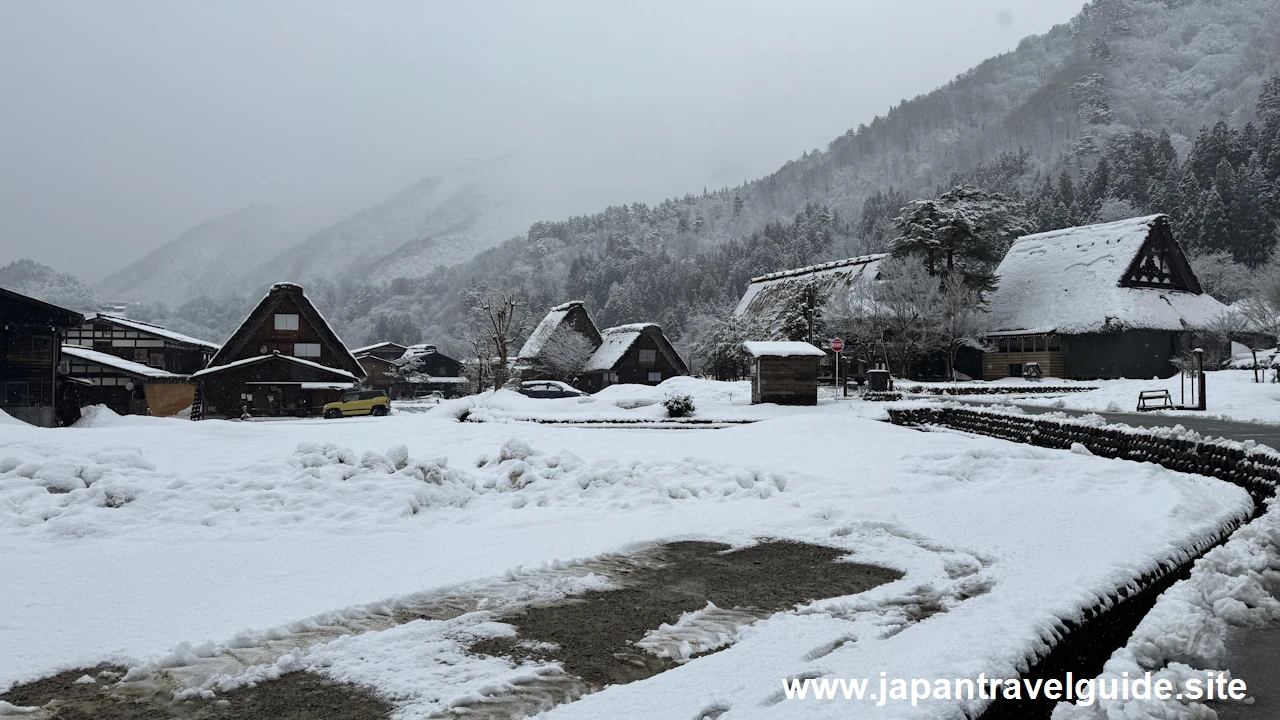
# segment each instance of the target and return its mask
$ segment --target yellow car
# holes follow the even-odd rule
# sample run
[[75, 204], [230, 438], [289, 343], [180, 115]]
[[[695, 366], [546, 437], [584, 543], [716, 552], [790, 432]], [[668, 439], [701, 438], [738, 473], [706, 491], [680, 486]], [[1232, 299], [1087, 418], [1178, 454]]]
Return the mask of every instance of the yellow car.
[[390, 401], [385, 392], [381, 390], [355, 391], [344, 393], [338, 401], [326, 404], [323, 410], [323, 417], [329, 419], [360, 415], [384, 416], [389, 414], [390, 408]]

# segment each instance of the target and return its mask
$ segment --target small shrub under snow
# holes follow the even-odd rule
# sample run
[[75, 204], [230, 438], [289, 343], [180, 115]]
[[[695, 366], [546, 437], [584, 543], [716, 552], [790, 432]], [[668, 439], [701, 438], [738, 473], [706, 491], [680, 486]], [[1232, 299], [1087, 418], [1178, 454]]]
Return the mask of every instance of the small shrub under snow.
[[695, 406], [692, 396], [687, 394], [679, 394], [674, 393], [665, 395], [662, 401], [662, 405], [666, 408], [669, 417], [677, 418], [690, 416], [695, 412]]

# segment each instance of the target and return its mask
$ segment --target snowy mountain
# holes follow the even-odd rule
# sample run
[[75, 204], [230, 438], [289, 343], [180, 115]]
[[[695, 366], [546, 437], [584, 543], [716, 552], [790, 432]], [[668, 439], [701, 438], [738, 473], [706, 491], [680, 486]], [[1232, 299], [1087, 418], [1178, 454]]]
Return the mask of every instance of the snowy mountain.
[[459, 172], [417, 181], [385, 201], [361, 211], [311, 235], [262, 264], [247, 277], [255, 286], [284, 279], [303, 282], [316, 279], [356, 278], [381, 284], [399, 277], [422, 277], [438, 266], [460, 263], [505, 239], [503, 227], [504, 210], [510, 205], [510, 195], [497, 189], [502, 185], [470, 172]]
[[[1106, 179], [1094, 194], [1130, 210], [1146, 204], [1117, 193], [1115, 186], [1146, 185], [1149, 170], [1132, 162], [1107, 174], [1093, 172], [1105, 155], [1117, 156], [1136, 135], [1156, 138], [1164, 131], [1177, 158], [1188, 157], [1202, 129], [1223, 121], [1246, 135], [1257, 135], [1257, 102], [1265, 81], [1280, 71], [1280, 4], [1272, 0], [1094, 0], [1069, 22], [1021, 41], [1016, 49], [983, 62], [942, 87], [906, 101], [832, 140], [826, 148], [807, 151], [766, 177], [732, 188], [673, 197], [654, 206], [641, 203], [613, 206], [595, 214], [533, 224], [524, 236], [504, 243], [404, 294], [387, 295], [373, 307], [355, 294], [336, 322], [357, 328], [379, 315], [405, 315], [433, 336], [457, 336], [468, 322], [458, 289], [484, 283], [519, 291], [547, 308], [569, 297], [593, 296], [612, 322], [659, 320], [675, 334], [696, 305], [736, 300], [743, 287], [716, 298], [705, 292], [705, 260], [732, 266], [737, 256], [715, 261], [714, 255], [740, 239], [749, 246], [781, 242], [779, 225], [802, 224], [800, 215], [826, 218], [834, 241], [811, 256], [792, 258], [789, 245], [776, 264], [732, 270], [741, 278], [807, 264], [884, 250], [892, 218], [912, 199], [932, 197], [955, 184], [966, 183], [1024, 197], [1041, 191], [1049, 180], [1064, 188]], [[1105, 221], [1093, 209], [1079, 217], [1063, 214], [1065, 223]], [[667, 316], [654, 318], [654, 302], [668, 309]]]
[[0, 267], [0, 287], [64, 307], [75, 310], [84, 311], [96, 311], [97, 301], [92, 290], [76, 277], [67, 273], [61, 273], [50, 267], [27, 259], [22, 259]]
[[247, 270], [260, 264], [291, 243], [297, 242], [304, 232], [291, 212], [279, 206], [252, 205], [223, 216], [196, 225], [137, 261], [100, 281], [95, 288], [100, 296], [110, 300], [155, 301], [176, 305], [199, 295], [220, 296], [241, 290], [238, 282]]

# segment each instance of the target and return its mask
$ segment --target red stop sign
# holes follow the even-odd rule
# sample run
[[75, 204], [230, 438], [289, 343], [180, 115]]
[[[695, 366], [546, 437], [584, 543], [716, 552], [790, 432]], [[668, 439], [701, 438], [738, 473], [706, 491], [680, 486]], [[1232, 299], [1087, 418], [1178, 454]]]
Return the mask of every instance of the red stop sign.
[[830, 347], [832, 351], [837, 352], [841, 352], [844, 348], [844, 343], [843, 339], [839, 338], [834, 338], [830, 340]]

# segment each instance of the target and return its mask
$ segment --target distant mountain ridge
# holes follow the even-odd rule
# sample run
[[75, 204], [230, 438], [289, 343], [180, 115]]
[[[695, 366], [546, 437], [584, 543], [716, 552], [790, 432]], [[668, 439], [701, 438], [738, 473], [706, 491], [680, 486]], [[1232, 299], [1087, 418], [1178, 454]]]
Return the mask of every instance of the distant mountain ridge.
[[283, 248], [298, 241], [305, 233], [299, 220], [285, 207], [267, 205], [252, 205], [194, 226], [137, 261], [103, 279], [95, 287], [98, 294], [111, 301], [153, 301], [176, 305], [199, 295], [220, 296], [243, 293], [243, 276]]
[[389, 198], [319, 230], [311, 231], [291, 209], [269, 205], [252, 205], [196, 225], [135, 262], [105, 278], [94, 287], [99, 296], [115, 301], [158, 302], [174, 307], [199, 296], [220, 297], [255, 293], [277, 281], [355, 280], [385, 284], [399, 277], [420, 278], [437, 268], [462, 262], [515, 234], [505, 222], [513, 198], [500, 173], [484, 167], [479, 171], [457, 171], [416, 181]]
[[422, 277], [437, 267], [459, 263], [505, 239], [499, 232], [501, 216], [510, 199], [494, 190], [496, 186], [460, 173], [419, 180], [382, 202], [358, 212], [287, 247], [246, 275], [247, 282], [256, 287], [284, 279], [301, 282], [318, 279], [338, 280], [346, 277], [383, 284], [398, 277]]

